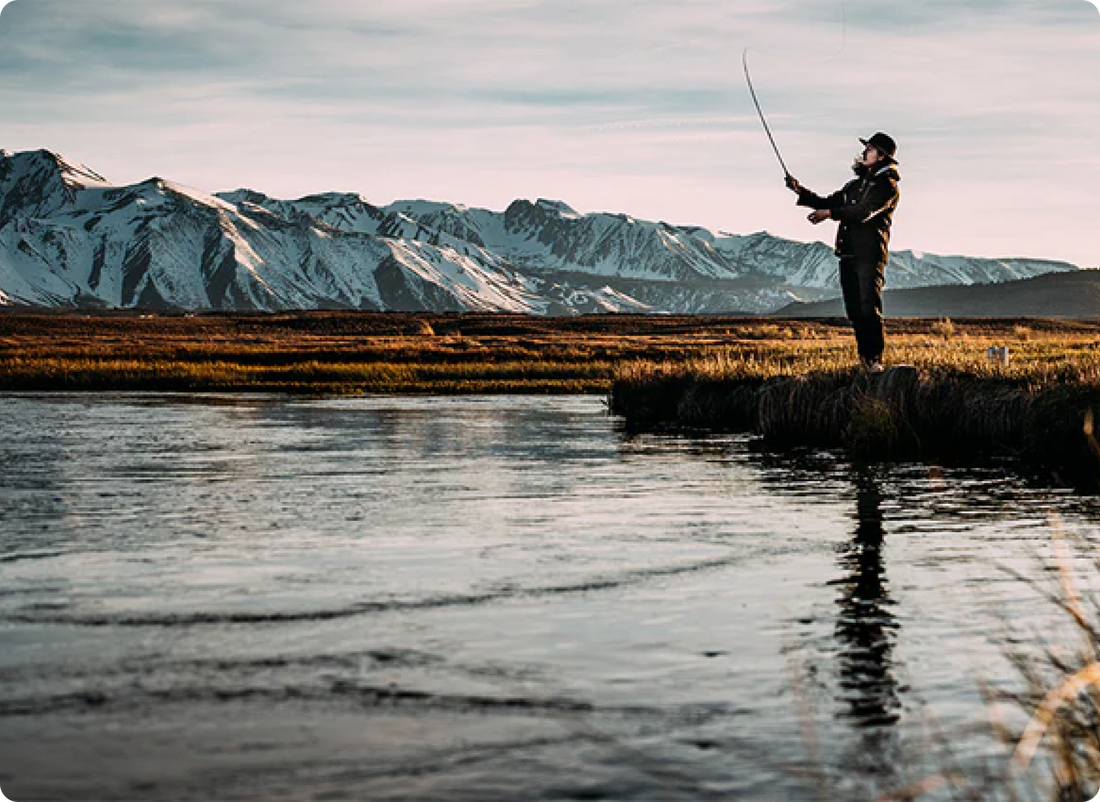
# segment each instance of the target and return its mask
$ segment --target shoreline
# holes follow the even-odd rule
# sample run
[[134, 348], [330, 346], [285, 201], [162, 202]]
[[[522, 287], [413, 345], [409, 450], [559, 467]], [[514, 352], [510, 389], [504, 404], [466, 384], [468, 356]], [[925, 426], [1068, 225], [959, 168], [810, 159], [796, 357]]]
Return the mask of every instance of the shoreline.
[[934, 374], [911, 366], [895, 366], [876, 376], [857, 371], [724, 380], [682, 376], [619, 377], [610, 393], [610, 407], [633, 431], [696, 430], [752, 433], [770, 448], [813, 447], [845, 449], [856, 460], [877, 461], [1008, 457], [1051, 471], [1057, 480], [1094, 493], [1100, 490], [1100, 446], [1092, 428], [1100, 419], [1100, 386], [1093, 384], [1030, 385], [991, 377]]
[[[29, 311], [0, 310], [0, 392], [252, 393], [309, 396], [361, 395], [580, 394], [607, 396], [611, 413], [622, 417], [627, 428], [702, 429], [756, 433], [767, 445], [842, 447], [861, 459], [903, 459], [974, 453], [1005, 455], [1053, 469], [1074, 484], [1097, 487], [1100, 446], [1084, 432], [1086, 415], [1100, 416], [1100, 322], [1039, 319], [887, 320], [889, 371], [873, 378], [858, 370], [848, 321], [704, 316], [597, 315], [563, 318], [493, 313], [373, 313], [345, 312], [157, 314], [131, 312]], [[993, 345], [1010, 349], [1008, 364], [989, 362], [985, 351]]]

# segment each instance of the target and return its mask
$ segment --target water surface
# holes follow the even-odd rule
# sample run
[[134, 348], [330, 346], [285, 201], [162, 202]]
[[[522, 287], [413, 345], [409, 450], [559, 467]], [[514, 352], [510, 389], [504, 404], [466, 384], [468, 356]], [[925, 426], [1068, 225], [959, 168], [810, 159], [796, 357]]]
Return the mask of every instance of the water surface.
[[1054, 526], [1089, 537], [1097, 502], [1026, 481], [1006, 468], [857, 467], [830, 453], [761, 455], [745, 437], [628, 436], [595, 397], [317, 400], [49, 395], [0, 397], [0, 787], [14, 800], [624, 800], [805, 798], [826, 782], [838, 797], [853, 798], [907, 782], [928, 760], [928, 722], [951, 734], [958, 760], [975, 764], [1000, 751], [976, 728], [986, 717], [974, 678], [1014, 681], [992, 637], [1005, 629], [1050, 632], [1060, 614], [1004, 568], [1036, 575]]

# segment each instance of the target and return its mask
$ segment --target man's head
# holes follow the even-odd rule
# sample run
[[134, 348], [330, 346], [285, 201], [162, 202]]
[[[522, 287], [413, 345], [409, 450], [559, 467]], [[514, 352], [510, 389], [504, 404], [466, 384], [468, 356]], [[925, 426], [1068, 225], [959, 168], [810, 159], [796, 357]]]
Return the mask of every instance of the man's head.
[[881, 161], [896, 162], [896, 155], [897, 147], [893, 138], [883, 132], [878, 132], [868, 139], [859, 139], [865, 147], [860, 161], [866, 166], [871, 166]]
[[874, 135], [869, 139], [859, 139], [864, 146], [863, 152], [855, 158], [852, 168], [858, 177], [872, 174], [877, 166], [881, 164], [895, 164], [896, 144], [892, 138], [881, 132]]

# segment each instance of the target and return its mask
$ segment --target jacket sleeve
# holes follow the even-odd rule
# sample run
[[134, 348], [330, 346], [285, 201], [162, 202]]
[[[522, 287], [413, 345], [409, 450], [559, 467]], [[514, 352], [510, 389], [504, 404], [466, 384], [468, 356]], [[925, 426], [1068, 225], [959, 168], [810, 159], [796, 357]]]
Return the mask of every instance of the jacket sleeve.
[[895, 206], [899, 195], [896, 181], [892, 179], [886, 179], [873, 182], [865, 196], [860, 202], [850, 205], [843, 205], [843, 200], [835, 206], [829, 206], [833, 220], [852, 223], [863, 223], [870, 220], [882, 212]]
[[800, 191], [796, 205], [809, 207], [816, 209], [828, 209], [844, 204], [844, 189], [839, 190], [824, 198], [809, 190], [803, 187]]

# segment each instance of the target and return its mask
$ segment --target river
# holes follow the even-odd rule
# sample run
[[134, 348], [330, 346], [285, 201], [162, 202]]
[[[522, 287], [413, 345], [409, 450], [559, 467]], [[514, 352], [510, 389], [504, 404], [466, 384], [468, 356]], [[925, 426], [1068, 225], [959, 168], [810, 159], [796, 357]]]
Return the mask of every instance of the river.
[[0, 787], [12, 800], [594, 800], [738, 799], [871, 798], [938, 766], [928, 738], [943, 732], [959, 767], [1004, 759], [989, 733], [977, 679], [1016, 688], [999, 636], [1057, 632], [1065, 616], [1013, 571], [1042, 579], [1053, 532], [1092, 538], [1098, 501], [1029, 480], [1007, 467], [857, 466], [833, 452], [763, 453], [745, 436], [630, 435], [593, 397], [370, 398], [303, 400], [255, 396], [113, 395], [0, 395]]

